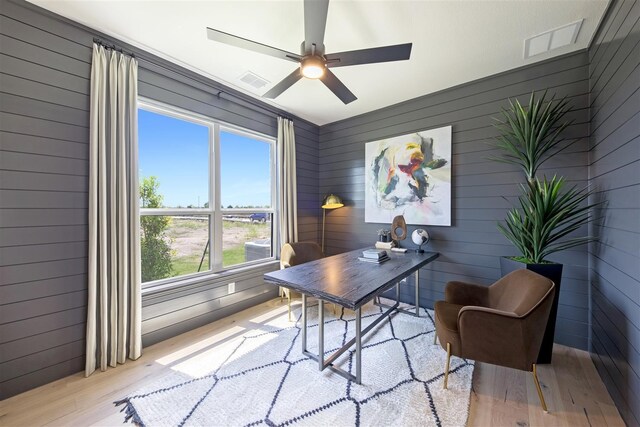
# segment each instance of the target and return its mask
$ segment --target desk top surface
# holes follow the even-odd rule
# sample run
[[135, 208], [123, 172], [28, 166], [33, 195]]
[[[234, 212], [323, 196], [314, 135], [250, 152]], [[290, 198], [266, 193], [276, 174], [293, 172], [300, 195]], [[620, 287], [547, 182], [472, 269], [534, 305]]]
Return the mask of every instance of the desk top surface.
[[272, 284], [278, 285], [352, 309], [358, 308], [399, 281], [418, 270], [437, 258], [440, 254], [433, 252], [426, 252], [421, 254], [413, 252], [399, 253], [389, 251], [390, 260], [380, 264], [371, 263], [358, 260], [364, 248], [324, 258], [296, 266], [264, 274], [265, 281]]

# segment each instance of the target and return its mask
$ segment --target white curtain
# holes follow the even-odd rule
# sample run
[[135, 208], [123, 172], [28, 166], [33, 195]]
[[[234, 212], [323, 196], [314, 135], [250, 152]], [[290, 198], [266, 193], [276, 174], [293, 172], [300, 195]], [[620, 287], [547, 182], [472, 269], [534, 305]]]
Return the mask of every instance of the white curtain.
[[280, 193], [279, 213], [280, 233], [280, 244], [298, 242], [297, 205], [296, 165], [294, 125], [292, 121], [278, 116], [278, 131], [277, 150], [278, 154], [279, 176], [278, 180]]
[[114, 367], [130, 358], [135, 359], [141, 355], [141, 309], [139, 228], [137, 166], [137, 61], [133, 58], [94, 44], [91, 75], [90, 139], [88, 301], [85, 375], [90, 375], [98, 366], [104, 371], [109, 366]]

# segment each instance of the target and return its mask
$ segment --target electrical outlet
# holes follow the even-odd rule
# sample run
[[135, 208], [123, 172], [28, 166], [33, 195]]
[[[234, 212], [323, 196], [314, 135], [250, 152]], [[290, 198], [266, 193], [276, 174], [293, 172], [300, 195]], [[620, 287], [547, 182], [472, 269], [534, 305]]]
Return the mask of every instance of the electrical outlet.
[[235, 282], [232, 282], [228, 284], [228, 294], [235, 293]]

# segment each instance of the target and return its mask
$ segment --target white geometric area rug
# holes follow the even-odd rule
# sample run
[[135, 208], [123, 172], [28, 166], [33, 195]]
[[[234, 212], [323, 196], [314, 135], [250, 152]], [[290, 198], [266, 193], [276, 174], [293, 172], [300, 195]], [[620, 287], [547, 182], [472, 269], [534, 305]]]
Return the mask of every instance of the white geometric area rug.
[[[202, 350], [191, 360], [172, 366], [172, 373], [152, 382], [116, 404], [124, 406], [126, 418], [141, 426], [322, 426], [464, 426], [467, 420], [474, 363], [455, 357], [451, 359], [448, 389], [443, 390], [443, 375], [446, 353], [439, 344], [433, 345], [434, 327], [431, 311], [422, 310], [420, 318], [397, 312], [363, 337], [362, 366], [362, 386], [327, 370], [320, 372], [317, 363], [301, 354], [300, 333], [300, 310], [298, 306], [296, 323], [288, 322], [286, 312], [219, 345]], [[347, 310], [334, 316], [328, 303], [325, 309], [325, 348], [328, 355], [354, 336], [354, 312]], [[317, 354], [317, 305], [309, 307], [308, 349]], [[363, 328], [373, 322], [382, 309], [369, 303], [363, 309]], [[355, 371], [353, 350], [342, 355], [335, 364], [350, 372]]]

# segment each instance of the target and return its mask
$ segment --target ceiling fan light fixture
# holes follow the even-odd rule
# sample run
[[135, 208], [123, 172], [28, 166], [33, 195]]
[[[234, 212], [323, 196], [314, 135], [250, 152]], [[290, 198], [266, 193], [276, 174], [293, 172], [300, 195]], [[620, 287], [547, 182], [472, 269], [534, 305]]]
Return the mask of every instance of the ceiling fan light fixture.
[[323, 59], [317, 56], [308, 56], [303, 58], [301, 62], [301, 72], [304, 77], [312, 79], [316, 79], [320, 78], [324, 75], [325, 69], [325, 63]]

